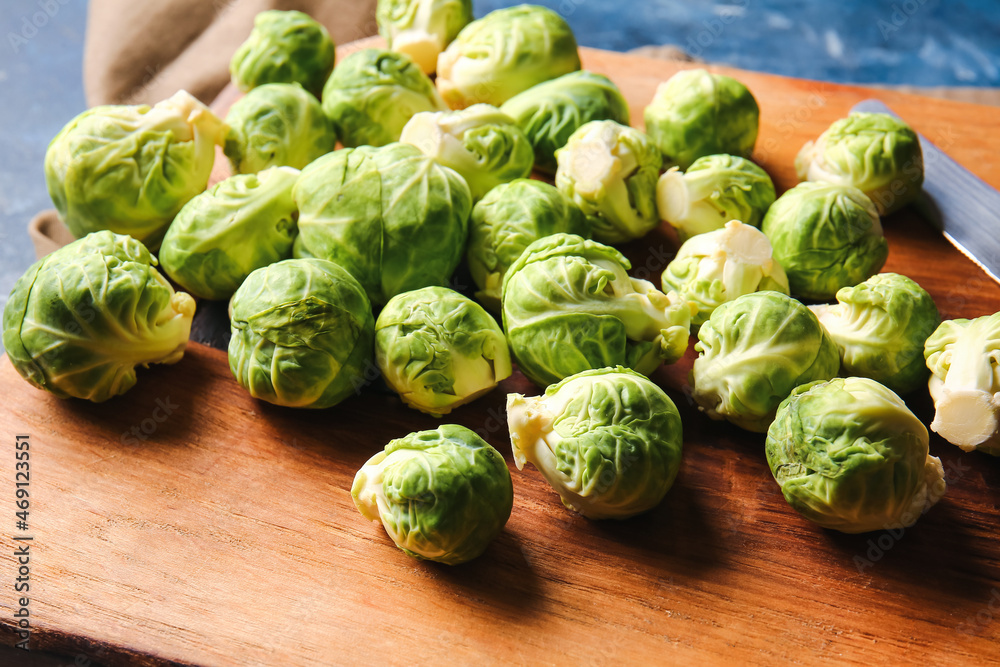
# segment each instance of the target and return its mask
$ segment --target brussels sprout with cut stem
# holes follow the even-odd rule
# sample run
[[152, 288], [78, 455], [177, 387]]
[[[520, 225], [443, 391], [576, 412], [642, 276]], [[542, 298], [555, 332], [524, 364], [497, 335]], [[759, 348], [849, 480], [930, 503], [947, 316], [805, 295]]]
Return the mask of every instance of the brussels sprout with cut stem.
[[511, 116], [526, 134], [535, 151], [535, 168], [546, 173], [554, 173], [557, 166], [555, 152], [566, 144], [572, 134], [585, 123], [596, 120], [610, 120], [629, 126], [630, 116], [628, 104], [617, 86], [606, 76], [588, 71], [576, 71], [536, 85], [516, 95], [502, 104], [501, 111]]
[[34, 264], [16, 283], [3, 311], [3, 344], [14, 369], [32, 385], [61, 397], [77, 397], [99, 403], [129, 390], [137, 381], [136, 366], [177, 363], [185, 351], [195, 310], [195, 300], [186, 293], [176, 292], [156, 269], [157, 261], [141, 243], [130, 237], [101, 230], [57, 250]]
[[255, 18], [253, 30], [248, 38], [235, 52], [230, 63], [230, 70], [233, 82], [240, 91], [245, 92], [262, 85], [273, 83], [298, 83], [318, 98], [335, 64], [335, 47], [326, 28], [303, 12], [295, 11], [267, 10], [259, 13]]
[[428, 287], [394, 296], [384, 307], [375, 324], [375, 343], [376, 361], [388, 385], [399, 394], [406, 405], [434, 416], [440, 416], [479, 397], [492, 389], [512, 372], [509, 349], [502, 330], [492, 317], [478, 304], [452, 290], [442, 287]]
[[437, 88], [450, 108], [462, 108], [478, 103], [487, 103], [498, 107], [515, 95], [540, 83], [580, 69], [580, 61], [575, 37], [566, 21], [556, 11], [540, 6], [524, 4], [496, 10], [468, 24], [439, 56], [437, 64]]
[[172, 219], [189, 200], [206, 188], [215, 158], [215, 145], [223, 145], [228, 127], [207, 107], [185, 91], [180, 92], [152, 107], [111, 105], [94, 107], [71, 120], [51, 142], [45, 156], [45, 175], [49, 193], [62, 219], [77, 238], [95, 231], [106, 230], [129, 235], [153, 249], [157, 247]]
[[373, 355], [374, 321], [370, 304], [360, 284], [340, 266], [321, 259], [288, 259], [254, 271], [234, 294], [231, 304], [231, 340], [229, 346], [229, 363], [232, 374], [253, 397], [281, 406], [320, 409], [335, 405], [357, 391], [364, 382], [364, 373]]
[[335, 149], [337, 139], [334, 129], [317, 99], [297, 84], [267, 84], [251, 90], [232, 106], [226, 118], [229, 131], [225, 141], [224, 150], [234, 174], [256, 173], [270, 167], [283, 166], [301, 169], [317, 158]]
[[924, 343], [940, 323], [940, 315], [930, 295], [911, 279], [895, 273], [878, 274], [856, 286], [842, 288], [836, 294], [838, 304], [810, 306], [837, 345], [841, 356], [841, 375], [873, 378], [896, 393], [905, 394], [915, 390], [927, 381], [929, 372], [924, 362]]
[[759, 291], [776, 291], [789, 294], [788, 280], [782, 267], [773, 259], [771, 246], [766, 236], [753, 227], [732, 219], [724, 228], [697, 236], [685, 242], [662, 274], [662, 285], [664, 292], [674, 291], [682, 298], [696, 305], [698, 310], [692, 318], [692, 326], [699, 326], [705, 322], [719, 305], [743, 295]]
[[749, 431], [766, 432], [779, 405], [797, 386], [818, 380], [832, 379], [838, 373], [840, 359], [836, 345], [813, 313], [803, 304], [780, 292], [764, 291], [744, 295], [718, 306], [699, 330], [695, 349], [699, 354], [691, 371], [692, 398], [711, 419], [725, 419]]
[[869, 199], [859, 190], [851, 186], [806, 182], [786, 192], [769, 208], [761, 229], [771, 242], [775, 258], [787, 272], [792, 295], [802, 298], [821, 300], [833, 299], [840, 288], [858, 284], [875, 274], [883, 267], [888, 255], [888, 246], [877, 211]]
[[237, 175], [223, 181], [188, 202], [169, 227], [159, 253], [163, 269], [174, 281], [196, 296], [207, 299], [228, 299], [252, 271], [289, 257], [297, 231], [296, 222], [298, 213], [292, 197], [292, 190], [300, 171], [286, 167], [274, 167], [255, 174]]
[[395, 143], [381, 148], [363, 147], [336, 151], [320, 158], [305, 168], [293, 190], [293, 197], [299, 209], [300, 256], [307, 254], [332, 261], [347, 269], [363, 286], [374, 304], [381, 305], [397, 294], [427, 286], [447, 284], [463, 254], [472, 202], [468, 186], [459, 174], [448, 168], [439, 165], [411, 145]]
[[503, 323], [512, 352], [522, 372], [539, 386], [546, 386], [581, 371], [612, 366], [626, 366], [648, 375], [663, 363], [674, 363], [683, 356], [689, 341], [689, 330], [693, 307], [674, 293], [664, 294], [647, 281], [629, 277], [626, 271], [631, 266], [625, 257], [613, 248], [569, 234], [554, 234], [531, 243], [506, 273], [502, 293]]
[[581, 208], [591, 222], [595, 239], [604, 243], [618, 243], [640, 238], [659, 224], [656, 206], [656, 186], [661, 164], [659, 151], [642, 132], [612, 121], [591, 121], [574, 132], [565, 146], [557, 151], [558, 168], [555, 179], [557, 188]]
[[888, 114], [853, 112], [846, 118], [836, 121], [814, 142], [807, 142], [796, 157], [795, 165], [799, 180], [825, 182], [854, 186], [861, 190], [873, 203], [881, 216], [895, 212], [919, 196], [924, 176], [922, 152], [918, 136], [906, 123]]
[[501, 289], [505, 273], [529, 244], [540, 238], [558, 233], [572, 234], [586, 238], [590, 238], [590, 223], [579, 208], [553, 186], [538, 180], [520, 179], [496, 187], [474, 206], [470, 223], [467, 262], [472, 276], [479, 290], [475, 295], [488, 309], [500, 312]]
[[381, 524], [393, 542], [409, 556], [455, 566], [478, 557], [501, 531], [509, 518], [513, 504], [513, 489], [509, 471], [501, 454], [470, 429], [452, 424], [445, 424], [434, 430], [416, 432], [389, 442], [383, 450], [368, 460], [355, 476], [350, 495], [364, 518]]
[[462, 29], [473, 20], [473, 9], [471, 0], [378, 0], [376, 17], [380, 33], [390, 49], [407, 55], [427, 74], [435, 74], [439, 55], [455, 38]]
[[347, 147], [370, 146], [383, 146], [399, 140], [403, 127], [416, 113], [428, 111], [441, 111], [447, 108], [431, 81], [410, 58], [403, 54], [380, 49], [365, 49], [351, 54], [338, 65], [325, 85], [322, 103], [323, 110], [330, 119], [342, 144]]
[[737, 220], [747, 225], [759, 228], [767, 210], [775, 201], [775, 188], [768, 174], [758, 166], [746, 159], [728, 155], [712, 155], [699, 158], [682, 174], [677, 167], [672, 167], [660, 177], [657, 186], [657, 205], [660, 218], [675, 228], [682, 242], [696, 235], [720, 229], [730, 220]]
[[765, 449], [770, 469], [786, 500], [798, 513], [821, 526], [847, 533], [858, 533], [910, 526], [943, 496], [946, 487], [943, 468], [939, 459], [928, 454], [928, 430], [895, 393], [871, 379], [849, 377], [817, 382], [797, 387], [779, 408], [775, 419], [768, 430]]
[[700, 157], [721, 154], [749, 157], [758, 136], [759, 108], [754, 97], [744, 85], [731, 77], [711, 73], [703, 69], [680, 71], [659, 86], [650, 104], [644, 111], [646, 132], [663, 153], [664, 164], [686, 170]]
[[437, 112], [422, 112], [413, 116], [402, 130], [400, 142], [415, 146], [438, 163], [457, 171], [468, 183], [474, 200], [479, 200], [497, 185], [530, 175], [534, 158], [533, 149], [524, 134], [512, 119], [488, 104], [478, 104], [459, 111]]
[[929, 428], [965, 451], [980, 451], [1000, 457], [1000, 313], [968, 320], [962, 319], [943, 321], [926, 341], [924, 351], [927, 366], [932, 373], [928, 385], [935, 407], [935, 416]]
[[534, 465], [557, 492], [566, 507], [592, 519], [624, 519], [648, 510], [659, 504], [672, 485], [680, 466], [682, 447], [681, 418], [673, 402], [658, 386], [642, 375], [625, 368], [617, 367], [581, 372], [547, 388], [543, 396], [529, 398], [516, 393], [508, 395], [507, 410], [514, 459], [519, 471], [528, 461]]

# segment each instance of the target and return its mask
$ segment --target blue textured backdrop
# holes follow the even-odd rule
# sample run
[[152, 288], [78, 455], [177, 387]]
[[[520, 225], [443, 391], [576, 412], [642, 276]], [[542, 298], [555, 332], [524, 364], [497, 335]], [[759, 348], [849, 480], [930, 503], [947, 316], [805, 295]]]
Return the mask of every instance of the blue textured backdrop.
[[[947, 85], [1000, 86], [1000, 2], [990, 0], [843, 0], [839, 2], [811, 2], [799, 0], [731, 0], [727, 2], [708, 0], [534, 0], [561, 13], [572, 26], [582, 45], [621, 51], [652, 44], [675, 44], [706, 60], [785, 75], [842, 82], [897, 83], [932, 86]], [[476, 15], [519, 3], [494, 0], [475, 0]]]

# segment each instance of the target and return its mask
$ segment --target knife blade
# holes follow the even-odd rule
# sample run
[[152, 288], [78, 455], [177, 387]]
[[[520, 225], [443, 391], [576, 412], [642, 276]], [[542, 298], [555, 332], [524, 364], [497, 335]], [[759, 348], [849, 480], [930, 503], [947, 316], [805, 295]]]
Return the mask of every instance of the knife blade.
[[[925, 177], [922, 194], [915, 203], [918, 212], [941, 232], [956, 248], [970, 259], [994, 280], [1000, 283], [1000, 193], [954, 160], [924, 136], [918, 133], [923, 155]], [[880, 100], [868, 99], [855, 104], [851, 111], [886, 113], [900, 118]]]

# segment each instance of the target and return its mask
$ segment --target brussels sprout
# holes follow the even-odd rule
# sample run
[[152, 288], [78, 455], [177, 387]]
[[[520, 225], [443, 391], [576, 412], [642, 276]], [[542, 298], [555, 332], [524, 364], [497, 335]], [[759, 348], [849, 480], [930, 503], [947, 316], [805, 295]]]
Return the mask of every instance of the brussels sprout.
[[575, 38], [569, 26], [561, 16], [552, 10], [541, 6], [524, 4], [496, 10], [467, 25], [439, 57], [437, 64], [437, 87], [449, 107], [463, 108], [476, 103], [486, 103], [499, 106], [517, 94], [540, 83], [580, 69], [580, 61]]
[[765, 449], [770, 469], [788, 503], [801, 515], [823, 527], [849, 533], [857, 533], [910, 526], [944, 495], [946, 485], [941, 460], [928, 454], [928, 433], [921, 421], [908, 409], [899, 397], [881, 384], [867, 378], [849, 377], [817, 382], [797, 387], [782, 403], [767, 433]]
[[337, 138], [331, 123], [324, 113], [318, 100], [297, 84], [267, 84], [253, 89], [232, 106], [225, 120], [230, 129], [225, 141], [224, 151], [229, 160], [233, 173], [255, 173], [274, 166], [285, 166], [301, 169], [317, 158], [335, 149]]
[[861, 190], [871, 199], [881, 217], [894, 212], [916, 199], [920, 193], [923, 180], [923, 161], [921, 147], [916, 133], [902, 121], [888, 114], [854, 112], [847, 118], [836, 121], [814, 142], [807, 142], [796, 157], [795, 166], [799, 179], [803, 181], [819, 181], [853, 186]]
[[674, 293], [663, 294], [647, 281], [629, 277], [625, 271], [631, 267], [626, 257], [613, 248], [569, 234], [554, 234], [531, 243], [505, 274], [502, 292], [503, 323], [511, 349], [521, 371], [538, 386], [546, 386], [581, 371], [612, 366], [626, 366], [647, 375], [664, 363], [674, 363], [683, 356], [688, 344], [690, 319], [694, 309]]
[[206, 188], [214, 161], [216, 144], [222, 145], [228, 128], [205, 106], [183, 90], [154, 106], [99, 106], [84, 112], [68, 123], [51, 142], [45, 155], [45, 175], [49, 193], [62, 219], [77, 238], [104, 229], [129, 235], [152, 248], [158, 245], [167, 226], [185, 203]]
[[617, 243], [640, 238], [659, 224], [656, 206], [656, 187], [661, 165], [661, 156], [656, 148], [642, 132], [612, 121], [590, 121], [574, 132], [565, 146], [557, 151], [558, 166], [555, 182], [558, 189], [580, 207], [592, 222], [594, 238], [605, 243]]
[[557, 167], [555, 152], [566, 144], [572, 134], [585, 123], [596, 120], [612, 120], [624, 125], [630, 125], [630, 116], [628, 104], [617, 86], [606, 76], [588, 71], [576, 71], [536, 85], [512, 97], [502, 105], [501, 111], [513, 118], [525, 133], [532, 144], [535, 152], [535, 168], [548, 173], [554, 173]]
[[841, 355], [841, 374], [847, 376], [862, 376], [878, 381], [896, 393], [904, 394], [913, 391], [927, 381], [929, 373], [923, 358], [924, 343], [940, 322], [940, 315], [930, 295], [911, 279], [894, 273], [877, 274], [856, 286], [841, 288], [836, 295], [838, 304], [810, 306], [837, 345]]
[[364, 145], [383, 146], [398, 140], [403, 128], [414, 114], [426, 111], [439, 111], [447, 108], [428, 77], [405, 55], [385, 50], [365, 49], [349, 55], [334, 71], [324, 88], [322, 106], [324, 111], [331, 120], [342, 144], [348, 147], [355, 147]]
[[532, 147], [522, 131], [509, 117], [488, 104], [477, 104], [460, 111], [436, 112], [422, 112], [413, 116], [403, 129], [400, 141], [415, 146], [438, 163], [456, 170], [468, 183], [474, 200], [478, 200], [497, 185], [530, 175], [534, 158]]
[[657, 506], [672, 485], [679, 469], [682, 451], [682, 428], [680, 415], [671, 399], [655, 384], [640, 374], [622, 367], [583, 371], [545, 389], [544, 396], [529, 398], [516, 393], [508, 395], [507, 410], [514, 459], [519, 471], [528, 461], [534, 465], [557, 492], [566, 507], [592, 519], [625, 519]]
[[731, 219], [759, 228], [764, 215], [775, 200], [775, 190], [772, 180], [762, 168], [744, 158], [727, 155], [711, 155], [699, 158], [682, 174], [677, 167], [672, 167], [660, 177], [657, 186], [657, 205], [660, 218], [675, 227], [682, 242], [696, 235], [720, 229]]
[[258, 86], [271, 83], [298, 83], [318, 98], [335, 64], [335, 47], [326, 28], [306, 14], [298, 11], [269, 10], [258, 13], [255, 18], [254, 27], [249, 37], [235, 52], [230, 63], [230, 71], [233, 82], [239, 90], [246, 92]]
[[727, 154], [749, 158], [758, 135], [759, 108], [754, 97], [744, 85], [731, 77], [710, 73], [703, 69], [680, 71], [658, 87], [652, 101], [644, 112], [646, 132], [663, 153], [665, 165], [687, 170], [697, 158], [717, 154]]
[[292, 189], [299, 174], [297, 170], [286, 167], [276, 167], [254, 174], [232, 176], [194, 198], [183, 208], [168, 229], [159, 252], [162, 267], [172, 280], [196, 296], [207, 299], [225, 299], [232, 295], [252, 271], [289, 257], [296, 234], [297, 211], [292, 198]]
[[299, 227], [303, 249], [313, 256], [330, 260], [344, 267], [361, 282], [373, 304], [381, 305], [394, 295], [427, 286], [447, 283], [463, 254], [472, 202], [467, 184], [455, 171], [437, 164], [413, 146], [395, 143], [381, 148], [366, 147], [339, 150], [322, 157], [305, 168], [293, 190], [293, 196], [300, 212]]
[[436, 69], [438, 56], [455, 38], [462, 29], [473, 20], [472, 0], [378, 0], [376, 17], [380, 33], [391, 50], [406, 54], [427, 74], [433, 74]]
[[537, 180], [519, 179], [496, 187], [473, 207], [469, 231], [467, 261], [472, 277], [479, 289], [475, 296], [488, 308], [499, 313], [502, 282], [508, 268], [532, 241], [556, 233], [567, 233], [590, 238], [590, 224], [579, 208], [552, 186]]
[[850, 186], [806, 182], [786, 192], [769, 208], [761, 228], [771, 241], [775, 258], [786, 271], [793, 295], [803, 298], [822, 300], [832, 299], [840, 288], [855, 285], [878, 273], [888, 257], [888, 247], [877, 211], [868, 198], [859, 190]]
[[813, 313], [801, 303], [780, 292], [763, 291], [744, 295], [718, 306], [699, 330], [695, 349], [699, 354], [691, 371], [692, 396], [702, 411], [715, 420], [725, 419], [749, 431], [765, 432], [772, 421], [779, 405], [796, 386], [835, 377], [840, 366], [837, 347]]
[[948, 441], [967, 452], [976, 450], [1000, 457], [1000, 313], [968, 320], [962, 319], [943, 321], [926, 341], [924, 351], [927, 366], [933, 374], [928, 385], [935, 408], [935, 416], [929, 427]]
[[303, 244], [301, 235], [297, 235], [292, 246], [292, 258], [300, 259], [305, 258], [316, 259], [317, 257], [308, 251]]
[[388, 301], [375, 324], [375, 350], [377, 364], [388, 385], [399, 394], [404, 403], [411, 407], [434, 416], [441, 416], [489, 391], [512, 373], [509, 350], [502, 330], [490, 315], [478, 304], [452, 290], [442, 287], [429, 287], [397, 295]]
[[471, 430], [458, 425], [444, 424], [434, 430], [416, 432], [389, 442], [383, 450], [368, 460], [355, 476], [351, 493], [357, 507], [366, 519], [381, 523], [392, 541], [409, 556], [455, 565], [469, 561], [482, 554], [490, 542], [499, 534], [509, 518], [513, 503], [513, 489], [509, 471], [501, 454]]
[[373, 352], [374, 324], [370, 303], [359, 283], [341, 267], [322, 259], [289, 259], [258, 269], [250, 274], [234, 295], [231, 304], [231, 339], [228, 350], [230, 370], [239, 383], [254, 397], [278, 405], [303, 408], [326, 408], [335, 405], [359, 389]]
[[32, 385], [61, 397], [75, 397], [101, 402], [127, 391], [136, 383], [136, 366], [156, 363], [171, 364], [181, 360], [188, 340], [195, 307], [194, 298], [182, 292], [176, 292], [156, 269], [156, 258], [137, 240], [103, 231], [95, 232], [56, 251], [32, 265], [16, 283], [3, 311], [3, 344], [14, 369]]
[[789, 291], [788, 280], [782, 267], [773, 260], [771, 246], [766, 236], [755, 228], [734, 220], [721, 229], [700, 235], [685, 242], [662, 274], [662, 285], [664, 292], [673, 291], [698, 307], [692, 318], [692, 325], [701, 326], [718, 306], [742, 295], [760, 291], [777, 291], [787, 295]]

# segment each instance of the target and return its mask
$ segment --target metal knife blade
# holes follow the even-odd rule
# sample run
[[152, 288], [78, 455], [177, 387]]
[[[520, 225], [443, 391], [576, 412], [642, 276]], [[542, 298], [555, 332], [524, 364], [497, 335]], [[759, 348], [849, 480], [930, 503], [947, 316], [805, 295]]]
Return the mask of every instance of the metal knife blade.
[[[925, 137], [918, 134], [923, 155], [925, 175], [922, 194], [915, 204], [919, 213], [939, 229], [952, 244], [981, 268], [995, 281], [1000, 282], [1000, 193], [955, 161]], [[875, 99], [867, 99], [855, 105], [851, 111], [887, 113], [899, 117], [882, 102]]]

